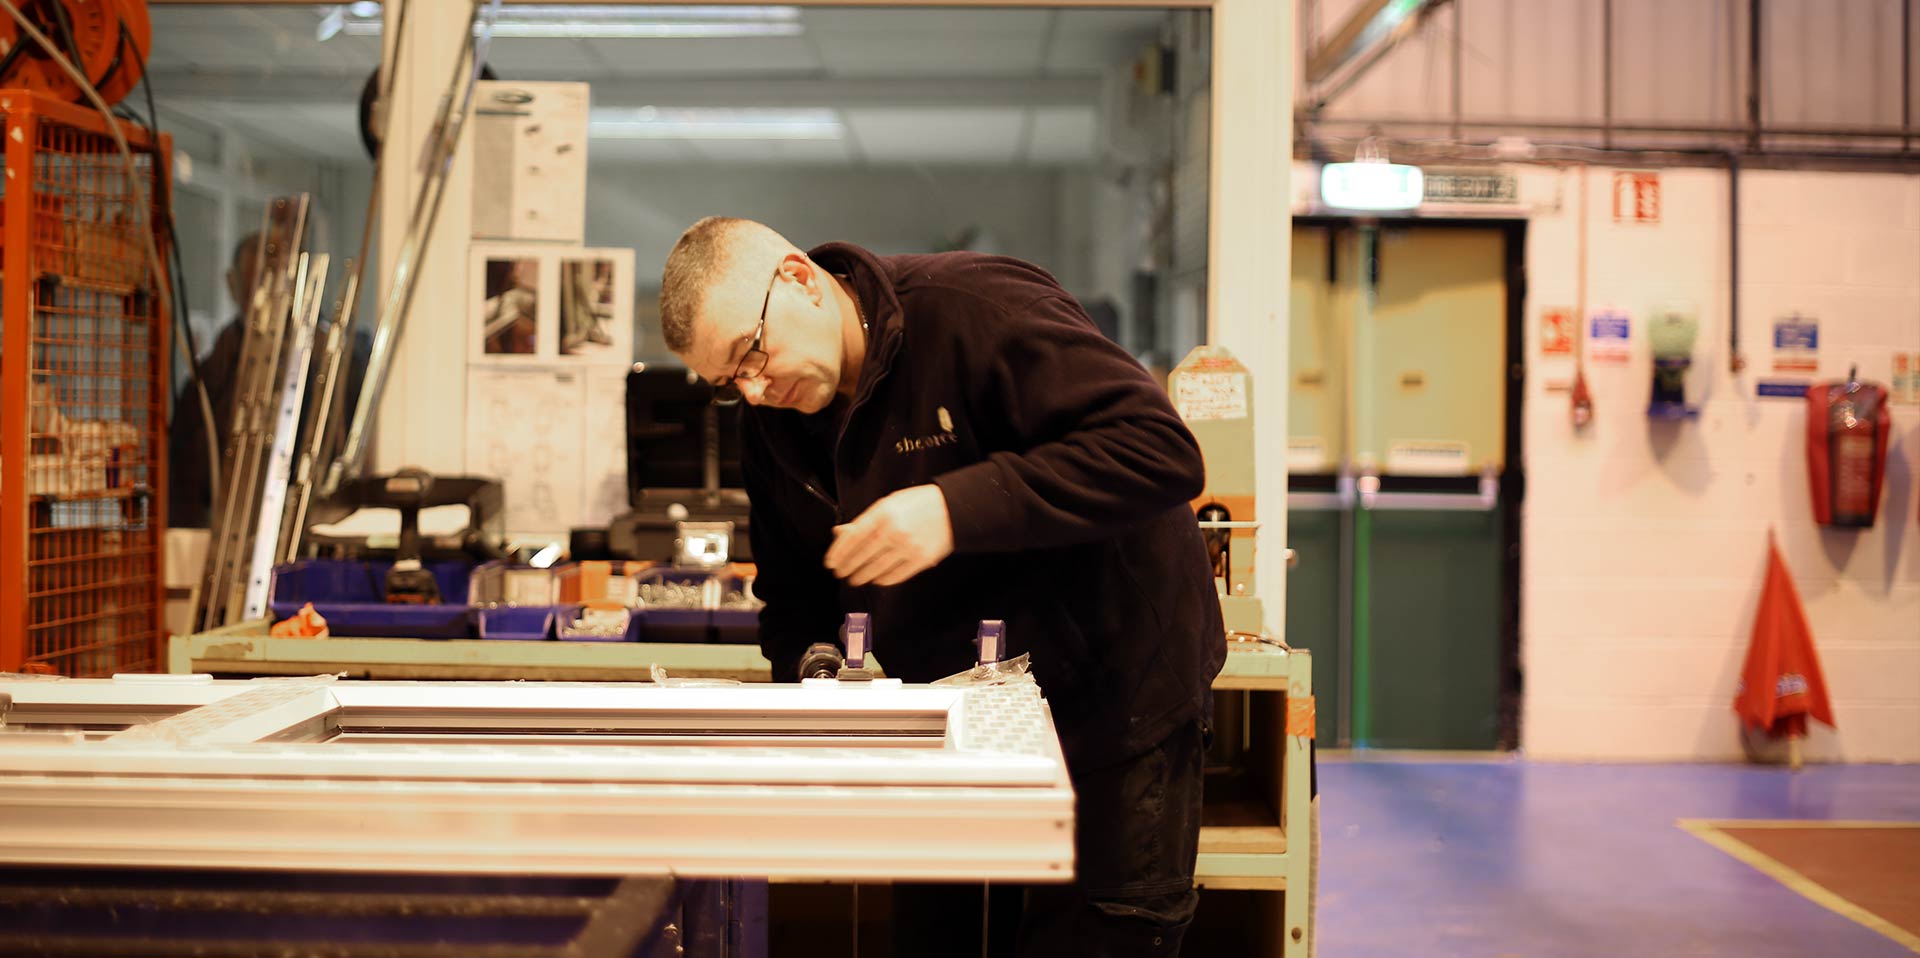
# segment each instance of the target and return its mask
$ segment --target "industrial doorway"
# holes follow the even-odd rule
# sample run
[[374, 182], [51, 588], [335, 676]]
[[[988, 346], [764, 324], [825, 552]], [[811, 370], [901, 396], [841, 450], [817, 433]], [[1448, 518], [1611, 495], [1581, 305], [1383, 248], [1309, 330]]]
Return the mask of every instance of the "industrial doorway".
[[1523, 489], [1520, 421], [1524, 222], [1503, 220], [1386, 220], [1300, 218], [1294, 226], [1290, 355], [1288, 544], [1301, 556], [1287, 590], [1287, 636], [1314, 653], [1319, 740], [1343, 746], [1432, 749], [1509, 749], [1518, 741], [1518, 511]]

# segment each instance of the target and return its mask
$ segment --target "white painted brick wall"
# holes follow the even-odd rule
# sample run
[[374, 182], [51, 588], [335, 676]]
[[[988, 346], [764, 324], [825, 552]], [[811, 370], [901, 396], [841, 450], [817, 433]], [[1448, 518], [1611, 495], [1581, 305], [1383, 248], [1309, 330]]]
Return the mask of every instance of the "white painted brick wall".
[[[1546, 388], [1558, 369], [1538, 355], [1540, 307], [1574, 305], [1578, 172], [1532, 167], [1522, 171], [1523, 194], [1535, 203], [1528, 236], [1526, 455], [1529, 481], [1523, 528], [1522, 661], [1526, 672], [1522, 746], [1536, 758], [1682, 760], [1736, 758], [1742, 753], [1731, 701], [1759, 597], [1769, 528], [1775, 532], [1804, 602], [1834, 705], [1838, 730], [1817, 729], [1807, 743], [1810, 760], [1920, 762], [1920, 538], [1915, 501], [1920, 473], [1920, 406], [1896, 404], [1885, 494], [1877, 527], [1863, 532], [1823, 529], [1812, 523], [1803, 455], [1804, 413], [1797, 401], [1753, 398], [1754, 380], [1770, 375], [1771, 321], [1793, 310], [1820, 319], [1821, 378], [1839, 378], [1857, 361], [1861, 377], [1889, 383], [1892, 349], [1920, 350], [1920, 176], [1755, 171], [1742, 175], [1741, 343], [1750, 369], [1737, 377], [1727, 371], [1727, 178], [1721, 171], [1663, 170], [1663, 223], [1654, 227], [1611, 222], [1611, 169], [1589, 170], [1588, 306], [1615, 305], [1633, 314], [1633, 358], [1623, 366], [1586, 366], [1597, 419], [1579, 434], [1568, 423], [1568, 394]], [[1650, 422], [1645, 413], [1651, 371], [1644, 326], [1651, 309], [1673, 299], [1693, 303], [1702, 321], [1692, 380], [1705, 399], [1697, 422]]]

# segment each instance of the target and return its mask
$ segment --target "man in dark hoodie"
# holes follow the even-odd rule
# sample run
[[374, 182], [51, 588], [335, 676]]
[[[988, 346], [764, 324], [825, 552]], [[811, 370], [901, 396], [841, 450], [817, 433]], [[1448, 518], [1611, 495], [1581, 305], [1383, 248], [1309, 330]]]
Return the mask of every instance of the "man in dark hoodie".
[[[198, 400], [198, 388], [190, 375], [175, 375], [183, 385], [174, 398], [169, 430], [169, 503], [166, 523], [173, 528], [210, 528], [212, 504], [222, 490], [215, 487], [224, 461], [220, 454], [230, 437], [239, 369], [245, 344], [247, 309], [259, 281], [261, 235], [257, 230], [246, 235], [232, 250], [226, 281], [230, 297], [238, 312], [222, 326], [208, 352], [198, 360], [198, 371], [210, 404], [217, 441], [210, 439]], [[371, 349], [371, 334], [363, 328], [352, 332], [345, 361], [345, 390], [338, 392], [330, 414], [337, 419], [349, 415], [368, 366]], [[320, 353], [327, 332], [324, 319], [316, 335], [314, 360], [308, 371], [308, 389], [302, 402], [314, 403], [322, 370]], [[304, 426], [298, 439], [305, 439]]]
[[[1201, 453], [1159, 384], [1099, 330], [1045, 270], [1011, 258], [971, 253], [882, 256], [839, 242], [804, 251], [753, 220], [703, 219], [684, 232], [665, 264], [660, 311], [665, 343], [726, 402], [744, 400], [743, 452], [764, 650], [778, 679], [792, 680], [808, 645], [833, 639], [845, 612], [869, 612], [877, 657], [889, 675], [922, 683], [968, 669], [979, 620], [1004, 619], [1009, 656], [1025, 652], [1051, 708], [1076, 792], [1076, 881], [1027, 889], [1018, 950], [1025, 955], [1176, 955], [1198, 898], [1193, 886], [1211, 683], [1225, 658], [1225, 641], [1215, 587], [1189, 501], [1204, 485]], [[969, 904], [895, 885], [895, 929], [915, 936], [911, 954], [980, 954], [978, 889]]]

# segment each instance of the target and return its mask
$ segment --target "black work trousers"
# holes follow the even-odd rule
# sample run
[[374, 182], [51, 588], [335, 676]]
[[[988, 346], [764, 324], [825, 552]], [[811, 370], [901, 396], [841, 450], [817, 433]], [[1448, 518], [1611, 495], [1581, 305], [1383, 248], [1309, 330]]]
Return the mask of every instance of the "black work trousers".
[[1202, 777], [1207, 731], [1196, 718], [1144, 753], [1105, 767], [1068, 769], [1076, 794], [1076, 881], [1066, 885], [992, 886], [986, 903], [988, 948], [982, 949], [983, 902], [981, 885], [894, 884], [892, 917], [894, 952], [897, 958], [1008, 958], [1055, 958], [1059, 956], [1176, 956], [1199, 899], [1193, 884], [1201, 811]]

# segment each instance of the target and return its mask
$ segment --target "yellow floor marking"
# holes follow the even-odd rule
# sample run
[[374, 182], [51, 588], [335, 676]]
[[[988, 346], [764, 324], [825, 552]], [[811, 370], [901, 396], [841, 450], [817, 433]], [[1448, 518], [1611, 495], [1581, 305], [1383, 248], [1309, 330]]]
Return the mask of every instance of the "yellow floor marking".
[[1332, 763], [1389, 763], [1398, 764], [1419, 763], [1442, 764], [1485, 763], [1518, 764], [1521, 758], [1520, 753], [1485, 750], [1410, 750], [1388, 749], [1343, 749], [1321, 748], [1316, 753], [1316, 761]]
[[1758, 821], [1683, 819], [1676, 824], [1700, 839], [1769, 876], [1816, 904], [1867, 927], [1920, 954], [1920, 937], [1862, 908], [1774, 858], [1724, 832], [1721, 828], [1784, 828], [1788, 827], [1907, 828], [1920, 827], [1917, 823], [1830, 821], [1793, 821], [1770, 820]]
[[1878, 829], [1920, 829], [1920, 822], [1848, 820], [1689, 820], [1682, 820], [1682, 827], [1689, 827], [1688, 822], [1718, 829], [1788, 829], [1793, 828], [1806, 829], [1817, 828]]

